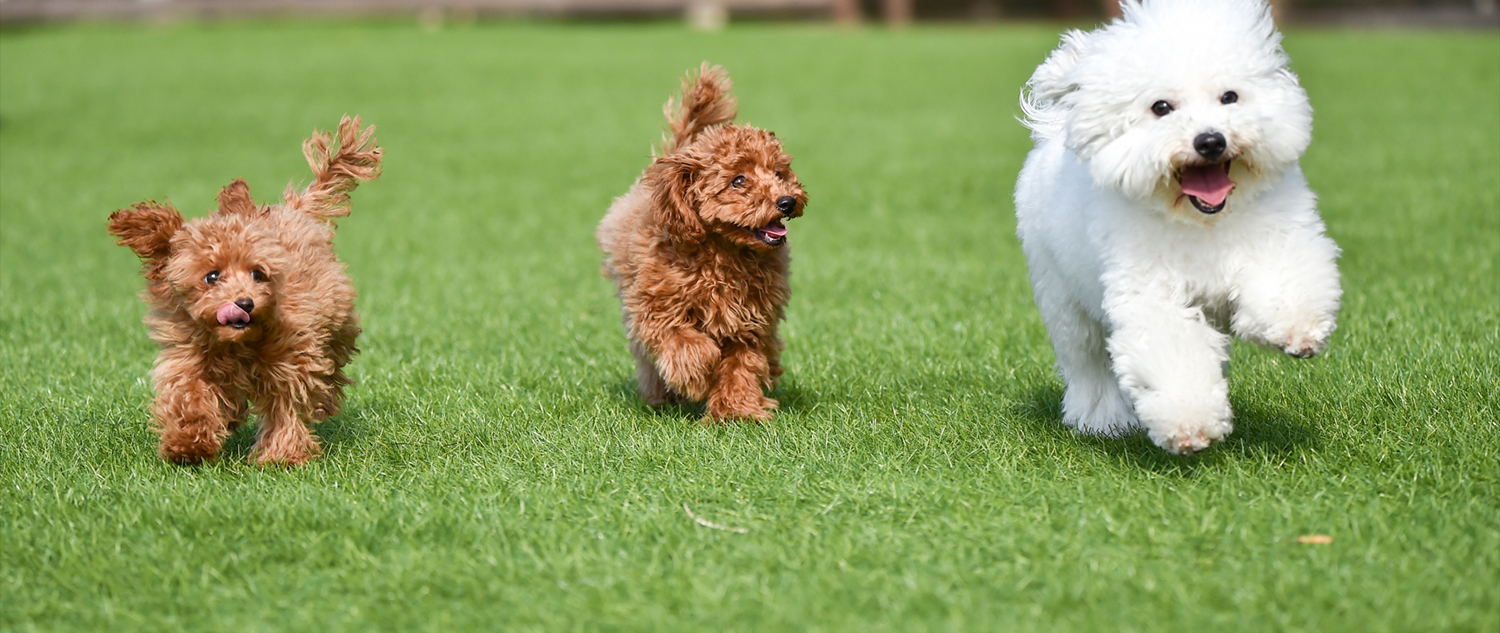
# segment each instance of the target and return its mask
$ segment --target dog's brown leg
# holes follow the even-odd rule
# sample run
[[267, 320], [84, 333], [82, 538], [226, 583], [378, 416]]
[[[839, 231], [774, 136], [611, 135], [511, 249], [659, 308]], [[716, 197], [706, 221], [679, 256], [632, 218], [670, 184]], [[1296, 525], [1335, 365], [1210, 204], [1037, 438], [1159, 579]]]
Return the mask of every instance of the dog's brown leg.
[[773, 399], [764, 396], [760, 388], [769, 378], [769, 366], [767, 358], [758, 347], [740, 342], [730, 342], [725, 345], [722, 356], [715, 373], [715, 381], [707, 403], [708, 415], [715, 419], [753, 419], [757, 421], [769, 421], [778, 403]]
[[354, 382], [345, 376], [342, 369], [358, 351], [355, 341], [361, 330], [357, 325], [357, 317], [351, 313], [343, 327], [336, 331], [326, 347], [327, 351], [326, 358], [332, 364], [333, 370], [331, 374], [326, 373], [326, 366], [322, 369], [308, 368], [321, 374], [313, 391], [310, 395], [313, 403], [311, 418], [313, 422], [321, 422], [335, 416], [340, 412], [344, 396], [343, 389]]
[[760, 343], [760, 350], [767, 360], [768, 370], [761, 383], [764, 390], [768, 393], [774, 389], [780, 376], [785, 372], [780, 361], [780, 354], [785, 345], [777, 338], [774, 327], [769, 335], [762, 339]]
[[653, 408], [680, 401], [680, 396], [671, 391], [657, 369], [654, 362], [642, 344], [637, 341], [630, 341], [630, 350], [637, 363], [637, 371], [636, 376], [639, 390], [647, 405]]
[[261, 465], [271, 464], [300, 465], [318, 455], [320, 451], [317, 439], [307, 425], [312, 413], [309, 406], [294, 400], [291, 394], [296, 392], [288, 388], [280, 388], [261, 395], [257, 404], [262, 413], [261, 427], [250, 459]]
[[220, 403], [226, 423], [226, 432], [232, 434], [247, 420], [249, 412], [248, 402], [243, 394], [228, 394], [228, 399]]
[[156, 397], [152, 405], [152, 412], [161, 439], [159, 453], [163, 459], [180, 464], [197, 464], [213, 458], [221, 448], [222, 442], [229, 432], [223, 404], [227, 401], [217, 387], [205, 379], [200, 368], [192, 364], [187, 358], [176, 355], [167, 350], [163, 354], [154, 373], [156, 380]]
[[[654, 361], [656, 369], [668, 388], [692, 401], [698, 401], [708, 397], [716, 366], [720, 359], [720, 348], [712, 339], [700, 332], [684, 328], [665, 329], [643, 328], [640, 344]], [[646, 385], [642, 382], [643, 394]]]

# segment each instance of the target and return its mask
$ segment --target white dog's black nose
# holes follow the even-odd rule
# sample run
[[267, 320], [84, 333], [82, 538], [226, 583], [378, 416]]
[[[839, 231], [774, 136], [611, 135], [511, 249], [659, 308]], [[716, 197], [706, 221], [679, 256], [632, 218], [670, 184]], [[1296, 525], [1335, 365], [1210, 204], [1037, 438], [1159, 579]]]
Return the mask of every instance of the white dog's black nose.
[[233, 303], [247, 314], [253, 311], [255, 305], [252, 299], [246, 298], [240, 298]]
[[776, 200], [775, 206], [783, 215], [790, 215], [797, 209], [797, 202], [795, 198], [791, 196], [782, 196]]
[[1223, 154], [1227, 147], [1227, 140], [1221, 133], [1215, 132], [1199, 134], [1194, 140], [1193, 145], [1196, 152], [1207, 160], [1216, 160]]

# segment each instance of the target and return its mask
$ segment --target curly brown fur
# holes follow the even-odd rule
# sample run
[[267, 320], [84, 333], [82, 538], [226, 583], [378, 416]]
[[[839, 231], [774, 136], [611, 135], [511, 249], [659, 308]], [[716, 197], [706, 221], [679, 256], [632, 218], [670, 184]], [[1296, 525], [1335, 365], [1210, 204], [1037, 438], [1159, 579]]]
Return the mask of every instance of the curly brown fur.
[[642, 395], [650, 406], [704, 399], [710, 418], [770, 420], [778, 402], [766, 396], [782, 373], [777, 328], [789, 296], [789, 260], [783, 220], [802, 216], [807, 196], [790, 167], [791, 160], [773, 133], [733, 123], [737, 109], [724, 70], [706, 63], [684, 82], [682, 105], [670, 99], [666, 105], [670, 135], [662, 151], [627, 193], [614, 201], [595, 234], [606, 257], [602, 272], [616, 283]]
[[224, 441], [254, 410], [262, 419], [251, 458], [260, 463], [301, 464], [319, 453], [319, 443], [308, 426], [338, 414], [348, 379], [341, 371], [357, 351], [355, 340], [359, 333], [353, 285], [333, 250], [334, 219], [348, 214], [348, 195], [360, 182], [378, 178], [382, 151], [375, 143], [373, 127], [360, 132], [360, 119], [343, 117], [335, 139], [317, 131], [303, 146], [315, 181], [299, 193], [290, 187], [281, 206], [256, 205], [243, 179], [234, 181], [219, 193], [217, 213], [186, 222], [172, 206], [148, 201], [111, 214], [108, 231], [142, 258], [147, 287], [141, 296], [152, 309], [144, 319], [151, 336], [162, 348], [152, 373], [156, 395], [150, 410], [160, 438], [160, 456], [176, 463], [191, 464], [213, 459]]

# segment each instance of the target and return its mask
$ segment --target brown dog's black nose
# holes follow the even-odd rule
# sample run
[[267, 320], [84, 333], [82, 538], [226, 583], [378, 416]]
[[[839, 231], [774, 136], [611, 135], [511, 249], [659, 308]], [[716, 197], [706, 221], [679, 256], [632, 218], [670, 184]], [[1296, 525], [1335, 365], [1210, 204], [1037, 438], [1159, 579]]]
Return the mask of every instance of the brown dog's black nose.
[[1227, 139], [1220, 133], [1214, 132], [1200, 134], [1194, 139], [1193, 144], [1195, 151], [1208, 160], [1217, 160], [1223, 153], [1227, 146]]
[[242, 298], [235, 301], [233, 303], [247, 314], [252, 312], [255, 304], [250, 298]]
[[783, 215], [791, 215], [797, 209], [797, 202], [795, 198], [791, 196], [782, 196], [776, 200], [776, 207]]

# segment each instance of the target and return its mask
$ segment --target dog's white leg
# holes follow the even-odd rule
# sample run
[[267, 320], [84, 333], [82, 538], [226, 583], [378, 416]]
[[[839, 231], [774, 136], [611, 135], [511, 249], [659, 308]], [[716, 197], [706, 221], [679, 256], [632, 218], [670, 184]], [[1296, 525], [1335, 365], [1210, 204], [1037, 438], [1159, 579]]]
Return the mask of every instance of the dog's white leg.
[[1066, 386], [1063, 402], [1063, 422], [1079, 433], [1109, 437], [1120, 437], [1139, 427], [1137, 418], [1110, 368], [1110, 358], [1106, 346], [1106, 332], [1103, 325], [1066, 300], [1038, 297], [1038, 306], [1043, 315], [1057, 358], [1057, 364]]
[[1338, 249], [1330, 239], [1320, 233], [1302, 233], [1286, 237], [1283, 242], [1249, 253], [1250, 260], [1236, 278], [1237, 292], [1231, 324], [1232, 331], [1241, 338], [1283, 351], [1298, 358], [1309, 358], [1321, 352], [1326, 346], [1335, 327], [1341, 292], [1336, 260]]
[[1154, 443], [1177, 454], [1189, 454], [1203, 449], [1228, 435], [1232, 429], [1227, 380], [1224, 375], [1228, 337], [1213, 328], [1199, 309], [1178, 305], [1167, 298], [1133, 294], [1108, 298], [1105, 306], [1114, 326], [1107, 344], [1119, 382], [1134, 404], [1134, 410]]

